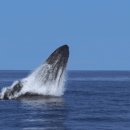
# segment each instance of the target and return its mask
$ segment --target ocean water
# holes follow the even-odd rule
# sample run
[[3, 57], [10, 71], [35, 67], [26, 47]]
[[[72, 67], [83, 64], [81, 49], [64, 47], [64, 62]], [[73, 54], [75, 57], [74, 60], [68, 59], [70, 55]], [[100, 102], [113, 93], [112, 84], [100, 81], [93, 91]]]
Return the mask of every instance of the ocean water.
[[[130, 130], [130, 71], [67, 71], [67, 77], [65, 87], [66, 87], [66, 91], [63, 97], [57, 98], [44, 98], [39, 96], [29, 97], [24, 98], [16, 100], [0, 100], [0, 130]], [[26, 76], [30, 71], [0, 71], [0, 89], [4, 88], [3, 87], [11, 85], [14, 80], [20, 79]]]

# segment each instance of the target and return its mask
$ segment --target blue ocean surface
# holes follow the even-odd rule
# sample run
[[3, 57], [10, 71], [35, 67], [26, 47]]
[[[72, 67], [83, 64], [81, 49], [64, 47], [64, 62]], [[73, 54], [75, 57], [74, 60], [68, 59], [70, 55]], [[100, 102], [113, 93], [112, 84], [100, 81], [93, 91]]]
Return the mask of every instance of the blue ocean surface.
[[[68, 71], [67, 74], [66, 83], [65, 87], [66, 89], [65, 93], [63, 97], [55, 98], [42, 98], [38, 97], [32, 98], [26, 98], [14, 100], [0, 100], [0, 130], [130, 130], [130, 71]], [[16, 70], [18, 71], [0, 71], [0, 89], [6, 86], [10, 86], [14, 81], [22, 78], [28, 75], [29, 71]]]

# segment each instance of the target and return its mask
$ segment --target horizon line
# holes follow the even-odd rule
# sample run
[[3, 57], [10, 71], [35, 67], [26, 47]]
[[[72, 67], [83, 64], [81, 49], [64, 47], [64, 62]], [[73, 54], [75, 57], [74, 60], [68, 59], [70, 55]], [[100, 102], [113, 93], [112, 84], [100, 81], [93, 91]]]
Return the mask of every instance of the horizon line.
[[[65, 71], [130, 71], [130, 70], [125, 70], [127, 69], [123, 70], [125, 69], [119, 70], [111, 70], [107, 69], [109, 70], [105, 69], [107, 70], [104, 69], [100, 70], [96, 69], [98, 70], [95, 69], [91, 70], [83, 69], [85, 70], [81, 69], [82, 70], [78, 69], [68, 69]], [[36, 69], [31, 69], [33, 70], [29, 69], [31, 70], [27, 69], [0, 69], [0, 71], [32, 71]]]

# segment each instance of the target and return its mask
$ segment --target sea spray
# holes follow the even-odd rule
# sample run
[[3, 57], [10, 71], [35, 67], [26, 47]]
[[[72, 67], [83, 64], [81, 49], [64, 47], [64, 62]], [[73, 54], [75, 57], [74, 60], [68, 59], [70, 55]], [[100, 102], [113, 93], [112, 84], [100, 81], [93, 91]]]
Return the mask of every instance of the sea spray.
[[[24, 79], [23, 78], [24, 87], [23, 87], [21, 92], [24, 93], [28, 92], [34, 94], [45, 95], [58, 96], [62, 96], [64, 93], [64, 86], [65, 76], [65, 72], [62, 73], [61, 68], [58, 73], [58, 75], [56, 79], [54, 80], [52, 80], [51, 76], [45, 83], [42, 79], [41, 76], [36, 77], [38, 76], [36, 75], [40, 72], [36, 70], [36, 72], [35, 72], [31, 75]], [[44, 75], [42, 75], [43, 79], [46, 80], [46, 77], [47, 73], [44, 73]], [[48, 70], [42, 70], [46, 72]]]
[[[65, 87], [64, 89], [65, 79], [65, 72], [62, 72], [62, 68], [61, 70], [60, 68], [56, 79], [54, 80], [53, 81], [51, 75], [47, 81], [44, 84], [43, 79], [46, 80], [46, 78], [47, 72], [52, 68], [48, 67], [47, 68], [47, 64], [45, 64], [41, 66], [37, 69], [31, 74], [27, 77], [19, 81], [15, 81], [10, 87], [6, 87], [2, 89], [0, 96], [0, 99], [4, 99], [6, 95], [8, 98], [9, 99], [14, 99], [20, 97], [18, 96], [22, 96], [26, 94], [35, 95], [53, 96], [62, 96], [64, 93]], [[12, 93], [14, 88], [19, 82], [22, 84], [22, 87], [20, 91], [16, 91], [15, 93]], [[45, 75], [39, 75], [39, 74], [41, 70], [42, 67], [44, 74]]]

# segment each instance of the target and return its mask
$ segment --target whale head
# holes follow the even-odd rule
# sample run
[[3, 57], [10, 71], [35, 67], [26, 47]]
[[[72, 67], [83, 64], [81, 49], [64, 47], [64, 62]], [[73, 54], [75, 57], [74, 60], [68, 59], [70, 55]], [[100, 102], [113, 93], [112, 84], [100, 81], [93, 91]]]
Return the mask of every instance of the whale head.
[[[66, 67], [69, 56], [69, 49], [68, 45], [64, 45], [60, 47], [55, 50], [48, 58], [45, 62], [48, 68], [46, 68], [42, 67], [40, 71], [39, 72], [39, 73], [43, 73], [44, 76], [44, 72], [45, 74], [46, 73], [45, 77], [43, 78], [43, 82], [46, 83], [48, 80], [49, 82], [57, 79], [59, 77], [57, 77], [60, 72], [60, 75], [58, 76], [62, 77], [61, 76], [63, 73]], [[45, 72], [43, 71], [47, 71]], [[59, 79], [60, 81], [60, 77]]]

